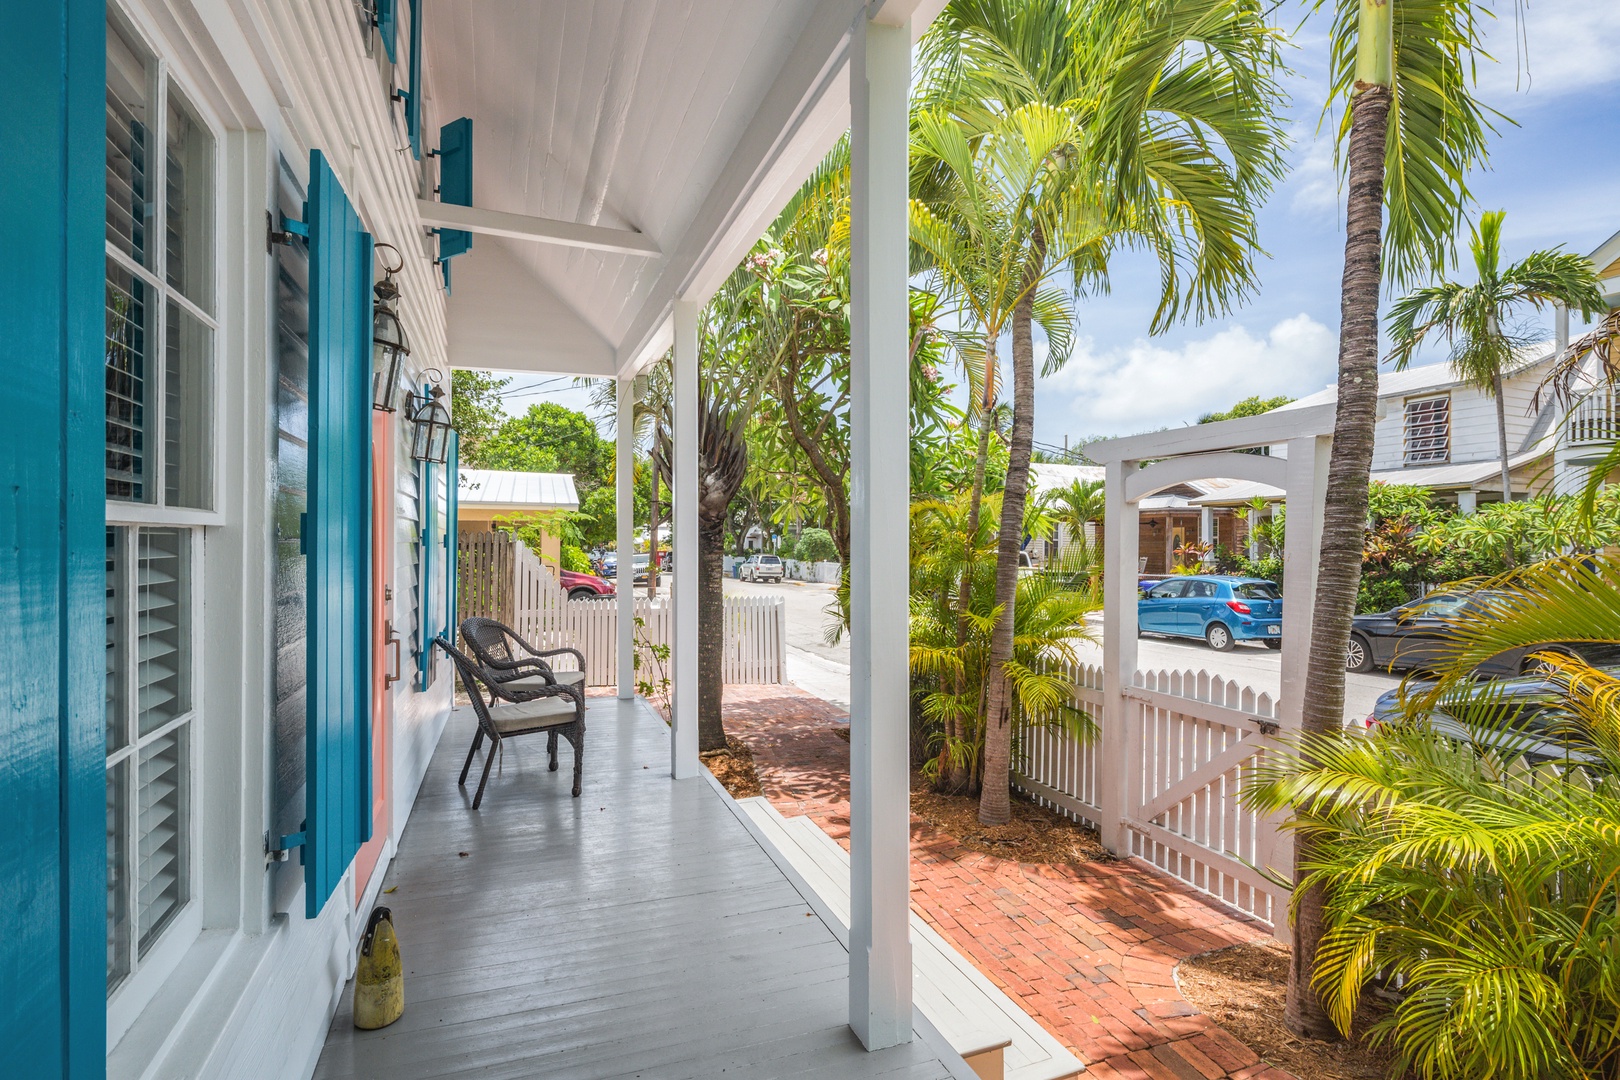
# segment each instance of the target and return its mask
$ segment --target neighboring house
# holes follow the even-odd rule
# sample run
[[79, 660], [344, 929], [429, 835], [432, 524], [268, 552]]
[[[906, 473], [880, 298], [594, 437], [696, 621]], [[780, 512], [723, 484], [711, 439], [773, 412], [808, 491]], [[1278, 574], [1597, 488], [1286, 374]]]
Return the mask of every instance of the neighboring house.
[[[497, 519], [525, 515], [538, 515], [542, 521], [547, 513], [577, 511], [580, 507], [573, 474], [464, 469], [459, 471], [458, 498], [458, 521], [462, 533], [493, 531]], [[560, 566], [560, 539], [542, 526], [539, 556], [554, 571]]]

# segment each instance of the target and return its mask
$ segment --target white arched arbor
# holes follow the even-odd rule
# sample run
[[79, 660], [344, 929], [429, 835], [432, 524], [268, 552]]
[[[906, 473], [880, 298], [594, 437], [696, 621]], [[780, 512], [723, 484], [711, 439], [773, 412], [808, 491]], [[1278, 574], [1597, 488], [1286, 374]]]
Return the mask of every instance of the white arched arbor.
[[[1126, 820], [1135, 811], [1126, 805], [1131, 761], [1126, 690], [1134, 685], [1138, 671], [1137, 620], [1140, 507], [1142, 500], [1167, 488], [1200, 479], [1237, 479], [1270, 485], [1285, 492], [1287, 515], [1282, 586], [1285, 598], [1279, 718], [1283, 727], [1298, 730], [1310, 641], [1325, 488], [1335, 406], [1328, 404], [1092, 443], [1083, 452], [1106, 468], [1104, 632], [1104, 715], [1101, 720], [1103, 747], [1098, 784], [1102, 842], [1118, 855], [1129, 852]], [[1286, 456], [1237, 452], [1256, 448], [1284, 446]]]

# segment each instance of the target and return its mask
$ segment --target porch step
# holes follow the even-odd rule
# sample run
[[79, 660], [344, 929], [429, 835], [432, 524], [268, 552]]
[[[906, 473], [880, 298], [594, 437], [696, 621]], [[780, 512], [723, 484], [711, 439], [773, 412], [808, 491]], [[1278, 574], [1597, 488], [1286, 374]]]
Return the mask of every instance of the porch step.
[[[1068, 1080], [1084, 1071], [1082, 1062], [914, 912], [910, 916], [913, 962], [913, 989], [916, 1006], [983, 1080]], [[773, 856], [815, 892], [847, 947], [850, 910], [848, 853], [808, 817], [785, 818], [762, 796], [737, 801], [774, 850]]]

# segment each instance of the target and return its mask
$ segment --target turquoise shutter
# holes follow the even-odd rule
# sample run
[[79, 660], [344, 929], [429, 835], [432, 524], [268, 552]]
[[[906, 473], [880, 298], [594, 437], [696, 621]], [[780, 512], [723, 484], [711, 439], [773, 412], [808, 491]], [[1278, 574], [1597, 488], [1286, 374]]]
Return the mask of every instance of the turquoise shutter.
[[372, 304], [372, 242], [322, 152], [311, 151], [309, 194], [305, 212], [310, 254], [309, 323], [309, 480], [305, 528], [307, 641], [305, 882], [307, 917], [314, 918], [332, 894], [370, 830], [371, 626], [371, 456], [370, 347]]
[[[439, 147], [440, 167], [439, 199], [444, 203], [472, 207], [472, 122], [470, 118], [463, 117], [441, 127]], [[472, 234], [468, 231], [439, 229], [439, 259], [446, 260], [469, 251], [472, 245]]]
[[421, 156], [421, 130], [422, 54], [422, 18], [425, 0], [411, 0], [409, 36], [409, 58], [408, 87], [405, 93], [405, 116], [408, 135], [413, 155], [418, 161]]
[[433, 641], [440, 631], [440, 625], [434, 614], [440, 600], [434, 572], [439, 560], [436, 550], [437, 517], [436, 468], [435, 463], [424, 461], [419, 463], [419, 526], [419, 585], [417, 598], [420, 651], [418, 655], [419, 690], [425, 691], [430, 687], [434, 655]]
[[5, 763], [0, 789], [0, 909], [6, 914], [0, 940], [0, 1037], [5, 1047], [6, 1076], [87, 1079], [105, 1076], [107, 884], [105, 736], [105, 442], [105, 9], [98, 0], [37, 0], [0, 4], [0, 59], [6, 71], [6, 93], [0, 101], [0, 231], [7, 253], [0, 273], [0, 353], [7, 371], [6, 446], [0, 454], [0, 603], [12, 645], [0, 657], [0, 741]]
[[447, 503], [445, 553], [446, 582], [445, 605], [445, 637], [454, 642], [457, 630], [458, 546], [459, 433], [452, 430], [449, 439], [446, 473]]
[[396, 63], [397, 15], [396, 0], [377, 0], [376, 13], [377, 23], [387, 57], [390, 63]]

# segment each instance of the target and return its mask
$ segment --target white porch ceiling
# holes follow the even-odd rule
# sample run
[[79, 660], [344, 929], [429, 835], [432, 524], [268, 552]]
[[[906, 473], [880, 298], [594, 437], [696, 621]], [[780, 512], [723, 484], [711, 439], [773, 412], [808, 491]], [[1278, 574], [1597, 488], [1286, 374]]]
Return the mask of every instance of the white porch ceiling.
[[[450, 357], [455, 366], [602, 376], [631, 373], [668, 347], [670, 306], [676, 298], [706, 300], [848, 124], [848, 32], [864, 6], [859, 0], [484, 0], [429, 10], [425, 39], [428, 107], [437, 124], [465, 115], [474, 119], [474, 206], [485, 210], [643, 234], [661, 255], [610, 252], [489, 234], [477, 234], [472, 252], [455, 260], [450, 313]], [[925, 22], [943, 3], [930, 0], [915, 18]], [[917, 0], [891, 0], [890, 7], [917, 8]]]

